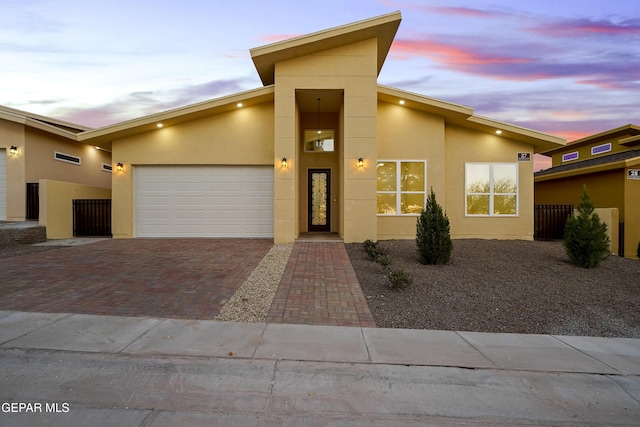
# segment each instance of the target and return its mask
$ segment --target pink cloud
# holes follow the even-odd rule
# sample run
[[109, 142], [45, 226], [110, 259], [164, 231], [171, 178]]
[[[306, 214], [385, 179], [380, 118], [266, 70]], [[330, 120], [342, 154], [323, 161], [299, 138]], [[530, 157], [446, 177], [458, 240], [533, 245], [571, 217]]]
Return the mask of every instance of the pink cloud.
[[391, 50], [393, 54], [401, 56], [408, 54], [427, 57], [438, 62], [454, 66], [459, 65], [490, 64], [503, 64], [528, 63], [532, 59], [519, 57], [512, 57], [479, 52], [475, 49], [461, 46], [443, 43], [431, 40], [419, 40], [397, 39], [394, 43]]
[[394, 8], [405, 10], [409, 9], [418, 10], [429, 13], [434, 13], [480, 18], [490, 18], [499, 15], [504, 15], [504, 13], [465, 7], [445, 6], [431, 6], [419, 5], [395, 1], [385, 0], [380, 1], [387, 6]]
[[264, 35], [259, 38], [262, 42], [270, 44], [270, 43], [274, 43], [285, 40], [301, 36], [303, 34], [267, 34], [269, 35]]
[[481, 18], [488, 18], [492, 17], [496, 15], [496, 13], [483, 10], [476, 9], [463, 7], [449, 7], [443, 6], [441, 7], [429, 7], [428, 9], [434, 12], [444, 14], [463, 16]]

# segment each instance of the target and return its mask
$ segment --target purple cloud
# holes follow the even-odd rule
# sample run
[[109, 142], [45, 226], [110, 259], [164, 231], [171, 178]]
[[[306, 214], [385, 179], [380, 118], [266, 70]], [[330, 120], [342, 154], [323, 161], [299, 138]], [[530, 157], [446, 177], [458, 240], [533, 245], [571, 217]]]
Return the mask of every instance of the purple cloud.
[[156, 91], [134, 92], [104, 105], [88, 108], [70, 108], [62, 107], [53, 110], [49, 115], [72, 122], [94, 127], [100, 127], [131, 119], [196, 103], [233, 93], [239, 92], [247, 88], [243, 85], [248, 79], [241, 78], [229, 80], [217, 80], [165, 91]]
[[640, 19], [632, 19], [626, 20], [616, 23], [606, 20], [574, 19], [566, 19], [562, 20], [556, 20], [549, 22], [542, 22], [535, 26], [528, 29], [528, 31], [553, 37], [567, 37], [571, 38], [594, 35], [597, 36], [605, 35], [622, 36], [636, 36], [640, 35]]

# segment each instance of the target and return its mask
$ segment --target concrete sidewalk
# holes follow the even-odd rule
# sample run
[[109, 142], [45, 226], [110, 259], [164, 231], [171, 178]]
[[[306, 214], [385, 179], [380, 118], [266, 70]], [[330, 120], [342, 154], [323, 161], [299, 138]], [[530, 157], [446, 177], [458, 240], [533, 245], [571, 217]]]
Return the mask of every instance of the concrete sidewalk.
[[[0, 311], [0, 425], [35, 426], [102, 425], [107, 426], [244, 425], [363, 425], [374, 426], [397, 425], [638, 425], [640, 421], [640, 340], [601, 338], [317, 326], [120, 317]], [[18, 412], [20, 403], [32, 403]]]

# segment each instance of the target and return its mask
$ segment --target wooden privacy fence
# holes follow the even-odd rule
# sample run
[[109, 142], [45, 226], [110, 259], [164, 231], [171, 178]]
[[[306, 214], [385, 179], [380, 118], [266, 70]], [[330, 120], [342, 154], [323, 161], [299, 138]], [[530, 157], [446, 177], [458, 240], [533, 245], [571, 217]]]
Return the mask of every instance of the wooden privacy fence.
[[92, 237], [105, 236], [112, 237], [111, 226], [111, 199], [73, 199], [73, 236]]
[[562, 239], [564, 236], [564, 229], [568, 217], [573, 215], [573, 205], [569, 204], [535, 204], [534, 221], [534, 238], [538, 240], [543, 240]]

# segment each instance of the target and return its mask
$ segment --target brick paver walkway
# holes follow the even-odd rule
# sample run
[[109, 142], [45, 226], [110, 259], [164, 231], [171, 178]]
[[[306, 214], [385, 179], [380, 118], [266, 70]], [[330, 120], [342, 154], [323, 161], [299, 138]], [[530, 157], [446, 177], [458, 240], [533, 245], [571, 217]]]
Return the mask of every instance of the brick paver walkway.
[[343, 243], [339, 242], [296, 242], [267, 317], [267, 323], [285, 323], [372, 327], [376, 326]]
[[80, 246], [59, 249], [17, 257], [0, 259], [0, 309], [45, 312], [60, 312], [123, 316], [141, 316], [195, 319], [213, 319], [222, 307], [249, 275], [274, 244], [268, 239], [128, 239], [124, 240], [107, 240]]

